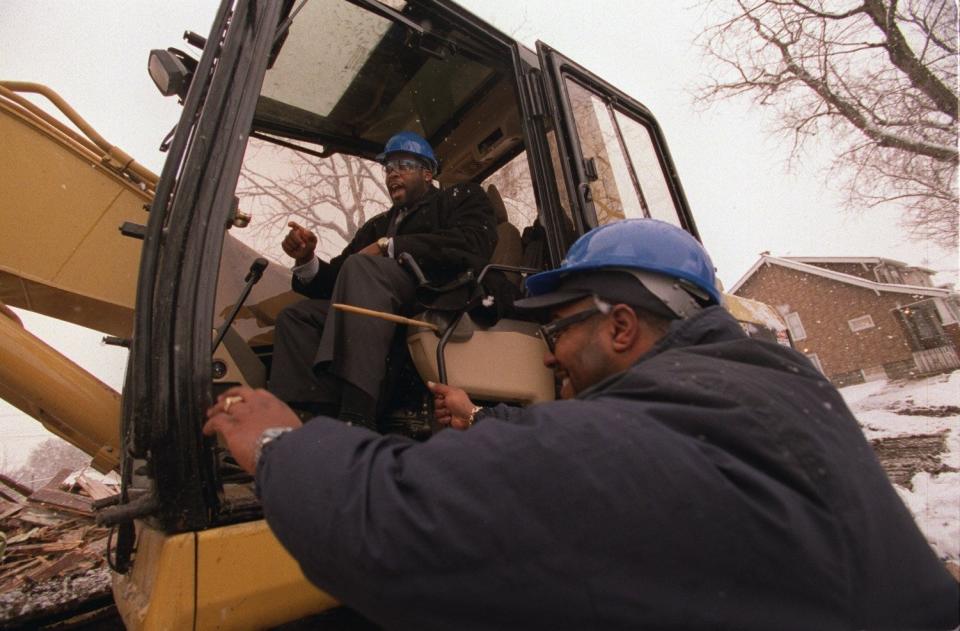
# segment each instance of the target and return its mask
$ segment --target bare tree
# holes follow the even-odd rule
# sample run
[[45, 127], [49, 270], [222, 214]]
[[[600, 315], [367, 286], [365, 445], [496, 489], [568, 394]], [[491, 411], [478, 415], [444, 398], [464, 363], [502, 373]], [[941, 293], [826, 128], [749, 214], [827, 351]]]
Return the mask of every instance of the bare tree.
[[[253, 219], [248, 229], [236, 232], [236, 236], [258, 251], [284, 264], [289, 263], [279, 246], [290, 221], [295, 221], [314, 231], [318, 237], [318, 255], [328, 259], [339, 254], [363, 223], [379, 213], [386, 211], [392, 205], [380, 164], [348, 155], [336, 154], [324, 158], [255, 140], [248, 147], [237, 190], [243, 210], [253, 213]], [[511, 222], [518, 227], [529, 226], [538, 215], [525, 153], [521, 154], [486, 180], [484, 184], [495, 184], [501, 194]]]
[[252, 212], [253, 220], [244, 240], [255, 239], [250, 245], [281, 260], [283, 256], [279, 244], [287, 230], [287, 223], [294, 220], [318, 234], [318, 252], [325, 258], [336, 256], [364, 222], [389, 208], [391, 202], [378, 164], [348, 155], [336, 154], [323, 158], [258, 141], [251, 141], [244, 164], [237, 191], [244, 209]]
[[[792, 137], [794, 158], [806, 139], [827, 131], [836, 142], [835, 172], [841, 173], [852, 205], [863, 208], [885, 203], [900, 203], [905, 210], [903, 225], [916, 239], [931, 239], [945, 247], [957, 247], [958, 209], [957, 172], [958, 159], [957, 6], [953, 0], [736, 0], [728, 5], [733, 9], [702, 34], [699, 41], [717, 64], [713, 80], [698, 94], [703, 103], [745, 94], [761, 105], [775, 107], [779, 114], [779, 132]], [[704, 9], [715, 11], [718, 4], [711, 3]]]
[[537, 208], [526, 153], [521, 153], [503, 167], [490, 176], [482, 183], [486, 186], [494, 184], [500, 194], [506, 208], [509, 222], [520, 229], [530, 225], [537, 219]]
[[8, 473], [9, 477], [31, 488], [37, 488], [49, 482], [60, 470], [65, 468], [73, 470], [79, 469], [90, 464], [90, 456], [67, 442], [57, 437], [52, 437], [40, 443], [32, 449], [26, 463], [18, 469]]

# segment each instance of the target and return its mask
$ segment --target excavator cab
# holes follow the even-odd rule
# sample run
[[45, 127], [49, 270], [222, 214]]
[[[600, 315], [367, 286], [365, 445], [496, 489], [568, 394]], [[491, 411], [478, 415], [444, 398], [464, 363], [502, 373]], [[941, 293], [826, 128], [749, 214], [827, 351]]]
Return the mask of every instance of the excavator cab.
[[[188, 53], [175, 48], [151, 53], [148, 69], [163, 94], [180, 97], [184, 110], [174, 133], [164, 142], [168, 156], [160, 177], [121, 169], [111, 176], [130, 200], [122, 213], [113, 205], [85, 229], [64, 225], [62, 252], [117, 252], [123, 257], [97, 263], [116, 284], [85, 286], [80, 261], [68, 261], [33, 274], [29, 249], [12, 247], [0, 266], [0, 297], [14, 306], [28, 306], [48, 289], [70, 304], [92, 305], [114, 318], [108, 332], [131, 351], [114, 440], [98, 439], [106, 467], [119, 460], [123, 491], [98, 517], [114, 529], [109, 552], [118, 607], [128, 628], [266, 628], [335, 608], [336, 600], [309, 584], [266, 527], [251, 481], [216, 440], [201, 437], [205, 411], [218, 393], [237, 383], [262, 388], [269, 380], [276, 314], [300, 297], [290, 291], [290, 269], [278, 245], [290, 219], [314, 229], [320, 237], [318, 256], [333, 257], [363, 222], [390, 205], [375, 157], [396, 131], [413, 130], [431, 142], [441, 164], [436, 179], [442, 187], [468, 182], [482, 185], [497, 212], [499, 246], [490, 269], [472, 271], [467, 300], [452, 308], [426, 302], [420, 319], [438, 328], [408, 327], [397, 340], [404, 359], [393, 377], [390, 414], [396, 430], [428, 438], [430, 411], [424, 380], [444, 380], [465, 388], [477, 401], [527, 404], [555, 397], [554, 376], [541, 365], [544, 347], [535, 323], [517, 317], [509, 308], [510, 296], [521, 296], [523, 275], [558, 266], [571, 242], [592, 228], [628, 217], [655, 217], [699, 235], [661, 130], [646, 107], [541, 42], [533, 51], [448, 0], [223, 0], [207, 38], [187, 33]], [[95, 148], [63, 132], [89, 163], [129, 163], [107, 151], [97, 159]], [[113, 249], [90, 236], [123, 244]], [[13, 378], [0, 368], [0, 385]]]
[[[511, 285], [519, 296], [521, 275], [556, 266], [571, 242], [591, 227], [626, 217], [655, 216], [696, 231], [655, 121], [642, 106], [542, 44], [536, 55], [448, 3], [307, 2], [284, 12], [256, 101], [237, 194], [239, 205], [253, 219], [230, 234], [274, 261], [272, 275], [287, 274], [285, 258], [277, 246], [286, 220], [293, 219], [318, 230], [326, 256], [335, 256], [358, 226], [390, 205], [374, 159], [390, 136], [401, 130], [415, 131], [429, 140], [441, 162], [436, 179], [442, 187], [468, 182], [483, 184], [497, 211], [500, 239], [491, 270], [473, 270], [473, 277], [492, 281], [493, 288], [480, 283], [482, 309], [475, 304], [444, 320], [435, 332], [410, 327], [407, 348], [390, 356], [399, 365], [383, 399], [397, 403], [384, 411], [382, 425], [422, 437], [429, 434], [430, 400], [423, 379], [443, 380], [465, 388], [477, 401], [527, 403], [553, 398], [552, 375], [542, 365], [543, 347], [533, 323], [517, 320], [510, 311]], [[275, 308], [299, 298], [256, 290], [231, 327], [268, 364]], [[258, 367], [237, 376], [226, 357], [214, 371], [214, 384], [223, 387], [236, 383], [264, 385]], [[246, 262], [221, 260], [218, 288], [247, 270]], [[217, 314], [227, 310], [235, 291], [218, 292]], [[189, 80], [155, 77], [158, 86], [180, 86], [195, 80], [196, 70]], [[411, 356], [419, 377], [405, 374], [402, 355]], [[174, 67], [175, 61], [151, 64], [152, 68]], [[428, 319], [438, 312], [425, 302]]]

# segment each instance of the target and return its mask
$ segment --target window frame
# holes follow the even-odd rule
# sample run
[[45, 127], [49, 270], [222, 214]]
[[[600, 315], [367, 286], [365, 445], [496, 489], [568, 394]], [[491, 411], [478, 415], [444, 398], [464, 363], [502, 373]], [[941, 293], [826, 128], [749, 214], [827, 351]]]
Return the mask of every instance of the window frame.
[[[792, 338], [796, 342], [809, 338], [798, 312], [793, 311], [786, 314], [784, 318]], [[793, 316], [796, 320], [795, 324], [790, 321]]]
[[[852, 332], [856, 333], [862, 331], [876, 327], [875, 322], [870, 314], [867, 314], [849, 319], [847, 322], [848, 326]], [[863, 326], [859, 321], [863, 321]]]
[[[596, 96], [610, 108], [648, 127], [661, 168], [664, 180], [671, 194], [681, 227], [700, 241], [700, 236], [661, 129], [650, 111], [640, 103], [538, 40], [536, 46], [540, 62], [547, 100], [556, 123], [563, 173], [573, 210], [575, 227], [580, 235], [598, 225], [596, 209], [594, 205], [586, 166], [570, 98], [566, 86], [566, 80], [570, 79]], [[627, 151], [626, 158], [632, 171], [632, 158]], [[611, 120], [617, 125], [612, 113]]]

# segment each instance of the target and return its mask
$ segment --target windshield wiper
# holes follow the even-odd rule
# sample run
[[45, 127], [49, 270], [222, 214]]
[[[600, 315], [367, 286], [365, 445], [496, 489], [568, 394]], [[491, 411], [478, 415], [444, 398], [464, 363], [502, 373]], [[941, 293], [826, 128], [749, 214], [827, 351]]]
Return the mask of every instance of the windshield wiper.
[[280, 44], [286, 36], [295, 17], [305, 5], [308, 0], [301, 0], [300, 4], [289, 13], [288, 17], [281, 22], [278, 26], [276, 35], [275, 36], [271, 53], [271, 58], [274, 58], [279, 51]]
[[401, 25], [414, 32], [419, 38], [418, 47], [425, 52], [439, 59], [445, 59], [448, 53], [455, 54], [458, 48], [456, 42], [437, 35], [417, 22], [406, 16], [401, 12], [377, 0], [346, 0], [349, 2], [368, 11]]

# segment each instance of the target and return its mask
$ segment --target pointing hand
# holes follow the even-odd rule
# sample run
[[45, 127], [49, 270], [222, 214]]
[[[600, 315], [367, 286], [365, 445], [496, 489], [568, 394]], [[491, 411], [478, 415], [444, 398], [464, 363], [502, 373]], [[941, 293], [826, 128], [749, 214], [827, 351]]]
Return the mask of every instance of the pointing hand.
[[298, 265], [302, 265], [313, 259], [316, 246], [318, 241], [316, 235], [311, 231], [292, 221], [287, 224], [291, 229], [282, 242], [282, 247], [285, 253], [295, 259]]

